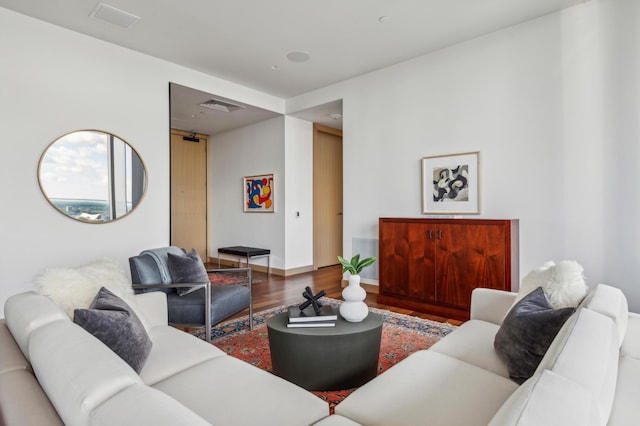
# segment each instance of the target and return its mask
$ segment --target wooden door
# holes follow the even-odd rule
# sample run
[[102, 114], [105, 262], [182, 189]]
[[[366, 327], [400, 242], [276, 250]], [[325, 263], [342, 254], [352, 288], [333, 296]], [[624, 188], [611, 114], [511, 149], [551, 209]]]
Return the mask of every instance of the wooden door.
[[313, 173], [314, 213], [314, 269], [338, 264], [337, 256], [342, 255], [343, 198], [342, 149], [342, 131], [314, 124], [314, 139], [313, 143], [314, 169]]
[[172, 129], [171, 134], [171, 233], [170, 238], [171, 244], [188, 250], [195, 248], [203, 261], [207, 262], [207, 236], [208, 232], [207, 217], [207, 153], [208, 137], [204, 135], [194, 135], [199, 141], [186, 140], [193, 134]]

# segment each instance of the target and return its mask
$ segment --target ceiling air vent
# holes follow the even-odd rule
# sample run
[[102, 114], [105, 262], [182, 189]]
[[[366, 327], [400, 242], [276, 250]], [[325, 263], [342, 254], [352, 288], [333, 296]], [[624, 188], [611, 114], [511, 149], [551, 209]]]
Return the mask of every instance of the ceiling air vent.
[[211, 109], [224, 112], [232, 112], [239, 109], [246, 108], [243, 106], [234, 104], [222, 101], [215, 99], [210, 100], [200, 104], [200, 106]]
[[125, 28], [129, 28], [141, 18], [137, 16], [103, 3], [99, 3], [90, 14], [91, 18], [106, 22]]

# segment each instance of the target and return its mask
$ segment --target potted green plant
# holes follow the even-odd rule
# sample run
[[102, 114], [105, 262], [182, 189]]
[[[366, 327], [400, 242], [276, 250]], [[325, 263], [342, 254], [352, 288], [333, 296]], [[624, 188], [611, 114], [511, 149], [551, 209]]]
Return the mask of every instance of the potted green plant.
[[371, 265], [376, 261], [376, 257], [369, 257], [364, 259], [360, 259], [360, 254], [356, 254], [349, 261], [338, 255], [338, 259], [342, 267], [342, 273], [349, 272], [348, 280], [349, 284], [343, 291], [342, 294], [344, 301], [340, 306], [340, 313], [343, 318], [350, 322], [360, 322], [366, 318], [368, 314], [368, 308], [364, 301], [366, 297], [366, 291], [360, 285], [360, 274], [363, 269]]
[[348, 261], [342, 257], [338, 255], [338, 259], [342, 267], [342, 273], [348, 272], [352, 275], [359, 275], [362, 270], [366, 267], [370, 266], [377, 260], [375, 257], [371, 257], [363, 259], [360, 259], [360, 254], [355, 254], [350, 261]]

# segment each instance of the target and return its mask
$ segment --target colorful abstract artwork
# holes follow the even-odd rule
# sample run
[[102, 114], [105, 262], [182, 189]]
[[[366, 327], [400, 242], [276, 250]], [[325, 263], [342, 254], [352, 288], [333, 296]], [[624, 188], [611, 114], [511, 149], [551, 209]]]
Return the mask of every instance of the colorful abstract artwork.
[[272, 213], [275, 211], [274, 194], [274, 174], [264, 174], [266, 175], [249, 176], [243, 178], [244, 188], [244, 212], [268, 212]]
[[422, 188], [423, 214], [479, 214], [479, 193], [478, 152], [428, 157], [422, 158]]

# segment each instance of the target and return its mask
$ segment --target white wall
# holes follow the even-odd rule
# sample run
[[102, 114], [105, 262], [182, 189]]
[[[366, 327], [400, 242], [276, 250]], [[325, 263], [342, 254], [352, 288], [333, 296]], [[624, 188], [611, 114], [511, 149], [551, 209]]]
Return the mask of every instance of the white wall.
[[481, 218], [518, 218], [520, 222], [520, 267], [521, 275], [549, 260], [576, 259], [583, 265], [589, 286], [604, 282], [624, 289], [634, 310], [640, 311], [640, 288], [637, 283], [640, 270], [640, 204], [638, 127], [639, 8], [637, 0], [593, 0], [559, 13], [513, 27], [391, 67], [288, 100], [287, 113], [338, 98], [343, 98], [344, 130], [344, 252], [351, 255], [352, 238], [377, 238], [379, 216], [421, 217], [420, 157], [480, 150], [481, 192]]
[[[210, 238], [209, 256], [216, 257], [218, 247], [241, 245], [271, 249], [271, 267], [283, 270], [294, 270], [298, 268], [310, 268], [313, 264], [313, 181], [312, 177], [313, 163], [313, 146], [312, 123], [292, 117], [284, 116], [212, 136], [210, 146]], [[275, 213], [244, 213], [242, 207], [242, 177], [267, 173], [275, 173], [276, 185], [274, 194], [276, 207]], [[266, 266], [267, 260], [258, 258], [251, 262]]]
[[[13, 294], [31, 289], [34, 275], [49, 267], [66, 266], [74, 267], [102, 257], [115, 258], [128, 271], [127, 258], [146, 248], [167, 245], [169, 240], [169, 82], [174, 82], [278, 112], [284, 112], [284, 100], [106, 43], [0, 8], [0, 118], [2, 139], [0, 143], [0, 198], [2, 202], [0, 221], [0, 318], [6, 298]], [[68, 132], [86, 127], [114, 132], [129, 142], [140, 154], [147, 168], [149, 181], [148, 190], [139, 207], [130, 215], [113, 223], [99, 225], [76, 222], [55, 211], [42, 196], [37, 180], [38, 162], [41, 154], [50, 142]], [[276, 155], [283, 156], [282, 147]]]
[[[640, 224], [639, 84], [640, 8], [638, 0], [592, 0], [567, 10], [286, 101], [287, 113], [343, 98], [345, 163], [344, 252], [350, 255], [352, 238], [376, 238], [378, 216], [420, 216], [420, 157], [474, 150], [481, 151], [482, 218], [520, 218], [521, 274], [549, 259], [575, 259], [584, 265], [589, 285], [604, 281], [624, 289], [634, 310], [640, 312]], [[0, 120], [3, 139], [0, 143], [1, 200], [0, 307], [9, 295], [32, 288], [33, 274], [51, 266], [75, 266], [105, 255], [126, 264], [127, 257], [147, 247], [167, 244], [169, 236], [169, 159], [168, 82], [173, 82], [278, 112], [286, 112], [283, 100], [0, 9]], [[149, 170], [149, 190], [139, 208], [131, 215], [110, 225], [85, 225], [61, 216], [42, 197], [36, 179], [39, 155], [55, 137], [80, 128], [106, 129], [123, 137], [137, 149]], [[277, 190], [288, 198], [276, 199], [280, 213], [265, 215], [256, 228], [248, 227], [242, 242], [238, 241], [243, 227], [223, 244], [261, 244], [266, 225], [276, 227], [280, 237], [271, 245], [277, 267], [292, 268], [305, 264], [305, 257], [288, 259], [296, 246], [295, 233], [302, 232], [301, 248], [308, 247], [311, 211], [305, 196], [289, 198], [297, 182], [279, 180]], [[285, 118], [277, 123], [262, 123], [280, 136], [263, 138], [275, 151], [266, 152], [269, 170], [255, 169], [255, 173], [271, 172], [298, 179], [300, 191], [313, 172], [304, 168], [308, 153], [302, 124]], [[289, 221], [291, 212], [301, 208], [301, 222]], [[248, 156], [265, 148], [252, 146]], [[303, 164], [293, 160], [297, 154], [303, 155]]]
[[[273, 268], [285, 268], [285, 164], [285, 135], [284, 116], [274, 118], [252, 125], [213, 136], [210, 140], [210, 167], [211, 171], [210, 192], [210, 256], [217, 256], [217, 248], [238, 245], [271, 249], [270, 263]], [[274, 191], [275, 213], [243, 213], [243, 177], [275, 173], [275, 187]], [[266, 265], [268, 260], [258, 258], [253, 262]]]
[[285, 269], [307, 268], [312, 267], [313, 263], [313, 127], [312, 123], [289, 116], [285, 117], [285, 210]]

